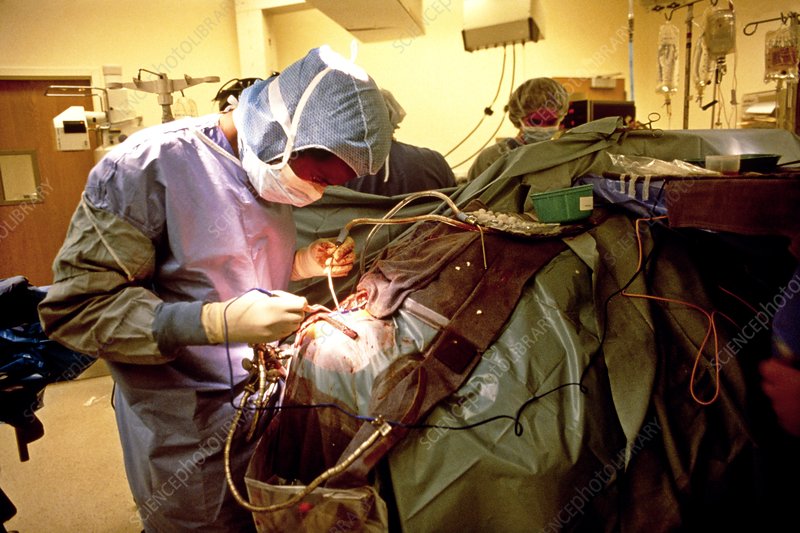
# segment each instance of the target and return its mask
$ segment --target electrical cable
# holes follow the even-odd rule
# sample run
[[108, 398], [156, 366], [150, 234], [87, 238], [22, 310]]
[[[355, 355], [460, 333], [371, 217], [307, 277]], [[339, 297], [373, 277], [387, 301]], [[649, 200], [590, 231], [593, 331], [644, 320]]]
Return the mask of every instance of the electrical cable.
[[719, 289], [723, 292], [727, 294], [739, 302], [750, 310], [756, 315], [760, 315], [764, 313], [758, 310], [751, 304], [739, 296], [723, 287], [719, 286]]
[[[248, 87], [259, 81], [263, 78], [253, 77], [247, 78], [233, 78], [222, 84], [213, 98], [212, 101], [217, 103], [221, 112], [230, 104], [228, 102], [230, 97], [238, 98], [243, 90]], [[278, 72], [273, 71], [270, 77], [278, 75]]]
[[[457, 164], [450, 166], [453, 170], [470, 161], [479, 154], [495, 139], [498, 132], [504, 124], [506, 114], [508, 110], [508, 105], [506, 105], [503, 110], [503, 114], [497, 126], [492, 133], [480, 147], [467, 157]], [[512, 72], [511, 83], [509, 87], [509, 92], [508, 101], [510, 101], [515, 86], [516, 62], [516, 48], [512, 44]]]
[[[466, 218], [451, 199], [439, 191], [430, 190], [411, 193], [399, 202], [381, 218], [361, 218], [353, 219], [344, 226], [336, 238], [337, 247], [344, 243], [354, 225], [369, 224], [374, 225], [366, 237], [363, 249], [364, 253], [360, 254], [359, 266], [360, 270], [359, 276], [363, 276], [365, 269], [365, 260], [370, 241], [379, 227], [386, 224], [410, 224], [425, 220], [433, 220], [452, 225], [467, 230], [474, 229], [474, 227], [459, 220], [449, 219], [440, 215], [435, 214], [419, 215], [393, 219], [391, 217], [412, 201], [424, 196], [435, 196], [443, 200], [460, 219]], [[327, 276], [328, 287], [337, 311], [340, 306], [335, 290], [330, 265], [326, 264], [325, 272]]]
[[[438, 191], [433, 190], [413, 192], [400, 201], [385, 214], [381, 219], [389, 219], [392, 217], [404, 207], [413, 201], [422, 197], [430, 196], [434, 196], [443, 200], [443, 205], [448, 205], [455, 216], [459, 216], [461, 211], [450, 197]], [[365, 257], [371, 240], [381, 225], [377, 223], [366, 236], [363, 249], [365, 253], [361, 254], [359, 275], [363, 276], [365, 269]], [[342, 240], [342, 235], [340, 234], [337, 240]], [[344, 231], [349, 233], [349, 229], [345, 227]]]
[[[391, 430], [391, 426], [382, 421], [379, 416], [372, 423], [376, 426], [376, 430], [352, 453], [342, 461], [327, 469], [309, 483], [301, 490], [283, 502], [265, 506], [254, 505], [245, 499], [239, 491], [234, 482], [230, 465], [230, 454], [233, 438], [242, 413], [242, 409], [237, 409], [226, 438], [224, 449], [224, 460], [226, 480], [232, 495], [239, 505], [251, 512], [274, 512], [294, 506], [323, 483], [332, 477], [344, 471], [359, 457], [381, 437], [387, 435]], [[242, 400], [242, 406], [246, 403], [249, 396], [247, 390]]]
[[382, 225], [403, 224], [415, 223], [422, 221], [435, 221], [470, 231], [475, 230], [475, 226], [458, 220], [435, 214], [426, 214], [390, 219], [392, 218], [359, 218], [353, 219], [345, 226], [345, 230], [349, 231], [354, 226], [366, 224]]
[[[734, 323], [730, 317], [716, 310], [710, 312], [693, 303], [675, 299], [652, 295], [627, 292], [627, 286], [620, 292], [624, 296], [634, 298], [641, 298], [666, 303], [674, 303], [686, 306], [703, 314], [708, 319], [708, 327], [705, 335], [698, 349], [690, 376], [689, 391], [693, 399], [701, 405], [707, 406], [715, 402], [720, 393], [720, 375], [721, 365], [719, 359], [719, 342], [715, 317], [719, 315]], [[700, 363], [703, 357], [703, 353], [708, 342], [713, 336], [714, 346], [714, 356], [712, 364], [714, 371], [714, 391], [710, 399], [706, 400], [700, 398], [695, 389], [695, 384]], [[651, 218], [640, 218], [636, 220], [635, 227], [638, 249], [638, 262], [634, 277], [644, 271], [642, 241], [639, 226], [642, 221], [666, 220], [669, 216], [660, 216]]]
[[506, 67], [507, 45], [503, 49], [503, 60], [502, 62], [500, 79], [494, 96], [491, 103], [485, 108], [483, 114], [478, 122], [468, 134], [452, 148], [444, 154], [445, 159], [471, 137], [487, 117], [493, 114], [492, 106], [495, 104], [500, 93], [505, 75]]
[[[488, 146], [492, 139], [494, 139], [496, 135], [501, 128], [503, 124], [504, 120], [501, 120], [490, 136], [485, 143], [472, 153], [460, 162], [453, 165], [451, 167], [453, 170], [459, 167], [468, 162], [478, 155]], [[502, 118], [505, 119], [504, 115]]]
[[[393, 224], [410, 224], [422, 221], [437, 221], [469, 231], [477, 230], [480, 234], [483, 257], [484, 268], [487, 268], [483, 228], [471, 221], [471, 217], [463, 213], [451, 198], [437, 190], [426, 190], [412, 193], [405, 197], [394, 206], [381, 218], [364, 218], [354, 219], [344, 226], [336, 238], [337, 243], [342, 244], [353, 227], [362, 224], [372, 224], [373, 228], [367, 233], [359, 261], [359, 278], [364, 275], [366, 267], [366, 258], [372, 238], [382, 225]], [[425, 196], [434, 196], [444, 201], [433, 211], [437, 211], [446, 204], [452, 212], [455, 219], [449, 218], [433, 213], [406, 217], [395, 219], [390, 218], [404, 207], [413, 201]], [[328, 287], [335, 304], [335, 308], [339, 309], [338, 299], [334, 288], [332, 276], [328, 270]]]
[[[738, 109], [736, 100], [737, 98], [737, 77], [738, 55], [735, 44], [733, 51], [733, 72], [731, 78], [731, 101], [729, 102], [731, 107], [730, 112], [732, 116], [734, 125], [738, 119]], [[732, 123], [728, 111], [723, 103], [721, 106], [722, 113], [724, 117], [727, 128], [730, 129]]]
[[256, 409], [274, 411], [314, 409], [321, 409], [326, 408], [336, 410], [353, 419], [370, 423], [384, 422], [393, 427], [399, 427], [405, 429], [441, 429], [459, 431], [473, 429], [498, 420], [508, 419], [514, 422], [514, 432], [516, 436], [521, 436], [524, 429], [520, 420], [525, 409], [533, 403], [563, 388], [574, 386], [578, 386], [584, 394], [588, 391], [580, 382], [570, 382], [558, 385], [543, 393], [529, 397], [526, 401], [522, 403], [513, 416], [505, 414], [497, 415], [472, 423], [459, 426], [453, 426], [421, 423], [411, 424], [384, 418], [380, 416], [374, 416], [360, 415], [346, 409], [340, 405], [333, 403], [300, 404], [292, 405], [270, 406], [261, 407]]

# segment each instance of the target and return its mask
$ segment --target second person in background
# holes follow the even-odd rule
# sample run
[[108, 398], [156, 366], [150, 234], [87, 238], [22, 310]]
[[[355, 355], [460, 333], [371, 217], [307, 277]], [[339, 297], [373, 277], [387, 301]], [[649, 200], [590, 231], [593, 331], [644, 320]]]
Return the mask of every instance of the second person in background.
[[[392, 137], [390, 153], [387, 163], [375, 174], [350, 180], [344, 186], [356, 191], [383, 196], [393, 196], [427, 190], [454, 187], [456, 183], [454, 174], [442, 154], [434, 150], [401, 142]], [[385, 89], [381, 89], [393, 129], [397, 130], [406, 113], [391, 93]]]
[[528, 79], [515, 89], [510, 98], [507, 107], [509, 118], [514, 126], [518, 128], [517, 136], [503, 139], [481, 151], [468, 171], [468, 181], [473, 180], [502, 156], [521, 146], [555, 138], [560, 135], [562, 121], [568, 110], [569, 98], [567, 91], [559, 82], [546, 77]]

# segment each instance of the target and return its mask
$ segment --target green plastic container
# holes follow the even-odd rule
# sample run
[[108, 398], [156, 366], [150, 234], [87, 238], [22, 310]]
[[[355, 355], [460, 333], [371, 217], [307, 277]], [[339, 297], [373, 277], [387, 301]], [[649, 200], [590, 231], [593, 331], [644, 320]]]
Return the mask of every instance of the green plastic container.
[[593, 210], [593, 184], [579, 186], [531, 194], [531, 198], [535, 212], [540, 222], [551, 223], [559, 223], [572, 222], [584, 219], [590, 216]]

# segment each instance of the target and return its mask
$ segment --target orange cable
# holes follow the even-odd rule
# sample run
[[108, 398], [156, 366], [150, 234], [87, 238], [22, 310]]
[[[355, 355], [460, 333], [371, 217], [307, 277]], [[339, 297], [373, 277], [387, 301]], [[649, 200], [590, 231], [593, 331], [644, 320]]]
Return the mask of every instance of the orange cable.
[[757, 309], [748, 302], [742, 298], [731, 291], [728, 290], [721, 286], [717, 286], [720, 290], [729, 295], [741, 303], [752, 311], [756, 314], [761, 313]]
[[[687, 306], [700, 312], [707, 317], [709, 324], [704, 338], [699, 347], [691, 373], [689, 391], [693, 399], [701, 405], [709, 405], [718, 399], [720, 391], [719, 378], [720, 372], [718, 336], [714, 316], [719, 313], [715, 311], [710, 313], [696, 304], [675, 299], [644, 294], [630, 293], [623, 289], [621, 293], [625, 297], [648, 299], [668, 303], [675, 303]], [[713, 362], [715, 373], [714, 395], [708, 400], [703, 400], [695, 393], [695, 383], [697, 371], [707, 343], [712, 334], [714, 339], [714, 357]], [[640, 222], [667, 219], [668, 215], [658, 217], [636, 219], [635, 227], [638, 249], [638, 261], [634, 276], [639, 274], [643, 265], [643, 247], [640, 230]], [[723, 315], [726, 319], [730, 320], [728, 316]]]

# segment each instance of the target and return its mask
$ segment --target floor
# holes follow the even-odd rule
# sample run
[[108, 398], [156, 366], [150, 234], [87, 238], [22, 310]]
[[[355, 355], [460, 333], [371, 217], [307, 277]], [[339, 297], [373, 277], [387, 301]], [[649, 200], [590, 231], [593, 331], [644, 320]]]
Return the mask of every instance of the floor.
[[101, 371], [97, 376], [49, 385], [45, 390], [43, 407], [36, 413], [44, 425], [45, 435], [28, 445], [30, 460], [20, 462], [14, 431], [11, 426], [0, 424], [0, 485], [17, 508], [17, 514], [4, 524], [7, 530], [22, 533], [49, 533], [55, 531], [70, 531], [86, 533], [139, 533], [142, 529], [125, 477], [121, 449], [111, 404], [112, 379]]

